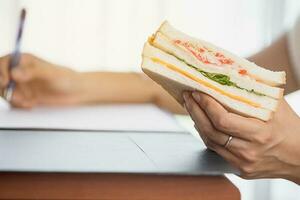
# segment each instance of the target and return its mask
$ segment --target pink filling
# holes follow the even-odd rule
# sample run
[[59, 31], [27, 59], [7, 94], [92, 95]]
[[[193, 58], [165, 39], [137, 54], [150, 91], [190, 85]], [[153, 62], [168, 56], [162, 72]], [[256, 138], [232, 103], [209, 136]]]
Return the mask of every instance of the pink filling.
[[[174, 43], [183, 47], [189, 52], [195, 56], [198, 60], [205, 64], [211, 64], [219, 66], [221, 66], [225, 64], [229, 65], [233, 65], [234, 63], [234, 61], [232, 59], [228, 58], [226, 58], [223, 54], [218, 52], [214, 53], [210, 50], [204, 47], [197, 47], [193, 45], [188, 42], [184, 42], [180, 40], [174, 40]], [[242, 75], [246, 75], [247, 74], [247, 70], [243, 69], [239, 69], [239, 73]], [[209, 59], [207, 55], [209, 55], [208, 54], [213, 56], [214, 59]]]

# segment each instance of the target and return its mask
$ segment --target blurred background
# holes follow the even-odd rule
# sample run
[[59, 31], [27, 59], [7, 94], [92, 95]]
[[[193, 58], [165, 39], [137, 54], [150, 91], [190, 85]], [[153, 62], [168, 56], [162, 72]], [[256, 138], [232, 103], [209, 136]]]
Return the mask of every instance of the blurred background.
[[148, 36], [155, 31], [163, 20], [167, 19], [176, 27], [192, 35], [209, 41], [232, 51], [242, 56], [247, 56], [257, 51], [267, 45], [281, 33], [291, 26], [300, 9], [300, 4], [298, 0], [230, 0], [223, 1], [213, 0], [91, 0], [0, 0], [0, 45], [0, 55], [6, 54], [10, 52], [14, 42], [18, 16], [21, 7], [27, 8], [28, 14], [22, 47], [24, 51], [35, 54], [56, 63], [68, 66], [82, 71], [99, 70], [135, 71], [139, 70], [141, 49]]
[[[247, 57], [268, 45], [281, 34], [291, 28], [296, 18], [300, 13], [300, 0], [228, 0], [224, 1], [216, 0], [0, 0], [0, 56], [10, 53], [14, 45], [17, 24], [20, 8], [25, 7], [28, 13], [22, 46], [22, 51], [34, 54], [51, 62], [69, 67], [81, 71], [105, 70], [110, 71], [140, 71], [141, 51], [143, 44], [151, 33], [155, 31], [163, 20], [169, 20], [175, 27], [196, 37], [212, 42], [241, 56]], [[262, 199], [266, 200], [297, 199], [300, 195], [300, 188], [294, 184], [280, 180], [272, 180], [246, 181], [229, 174], [230, 179], [239, 187], [243, 200]]]

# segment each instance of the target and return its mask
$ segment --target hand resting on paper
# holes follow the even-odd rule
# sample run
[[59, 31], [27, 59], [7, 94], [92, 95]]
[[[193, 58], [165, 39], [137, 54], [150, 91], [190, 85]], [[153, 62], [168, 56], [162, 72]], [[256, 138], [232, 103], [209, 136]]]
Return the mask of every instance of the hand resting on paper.
[[151, 103], [175, 113], [185, 113], [185, 110], [164, 90], [143, 74], [130, 72], [79, 72], [47, 62], [31, 54], [22, 54], [19, 66], [14, 69], [10, 77], [8, 70], [9, 56], [0, 57], [0, 95], [2, 96], [10, 78], [16, 82], [16, 87], [13, 93], [11, 104], [15, 107], [30, 108], [40, 105], [49, 106], [83, 105], [88, 104], [111, 103]]

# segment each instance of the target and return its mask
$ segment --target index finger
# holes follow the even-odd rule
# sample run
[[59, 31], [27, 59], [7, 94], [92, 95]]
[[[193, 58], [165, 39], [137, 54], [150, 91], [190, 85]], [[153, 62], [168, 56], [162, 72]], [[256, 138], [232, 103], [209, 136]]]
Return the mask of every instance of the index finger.
[[253, 135], [258, 132], [265, 123], [257, 119], [244, 117], [234, 113], [229, 112], [219, 103], [211, 97], [205, 94], [197, 92], [193, 92], [193, 97], [200, 106], [205, 112], [212, 122], [215, 127], [216, 128], [233, 136], [248, 140], [251, 140]]
[[8, 84], [10, 75], [9, 74], [9, 55], [5, 56], [0, 58], [0, 88], [4, 88]]

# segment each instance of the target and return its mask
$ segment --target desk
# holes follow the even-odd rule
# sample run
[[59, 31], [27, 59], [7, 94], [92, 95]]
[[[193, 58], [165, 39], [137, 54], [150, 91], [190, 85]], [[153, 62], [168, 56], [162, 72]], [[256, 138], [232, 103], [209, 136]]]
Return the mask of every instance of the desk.
[[196, 199], [215, 200], [235, 200], [240, 198], [239, 192], [235, 186], [223, 176], [204, 176], [204, 174], [222, 174], [233, 170], [228, 164], [213, 152], [205, 150], [192, 135], [180, 133], [104, 133], [98, 134], [94, 132], [29, 131], [0, 131], [0, 151], [4, 156], [0, 161], [0, 195], [0, 199], [73, 199], [134, 200], [192, 200]]
[[0, 199], [70, 199], [75, 200], [80, 199], [84, 199], [135, 200], [192, 200], [236, 200], [240, 199], [240, 194], [238, 190], [228, 179], [223, 176], [181, 176], [161, 175], [115, 174], [106, 174], [96, 173], [92, 174], [64, 173], [0, 173]]

